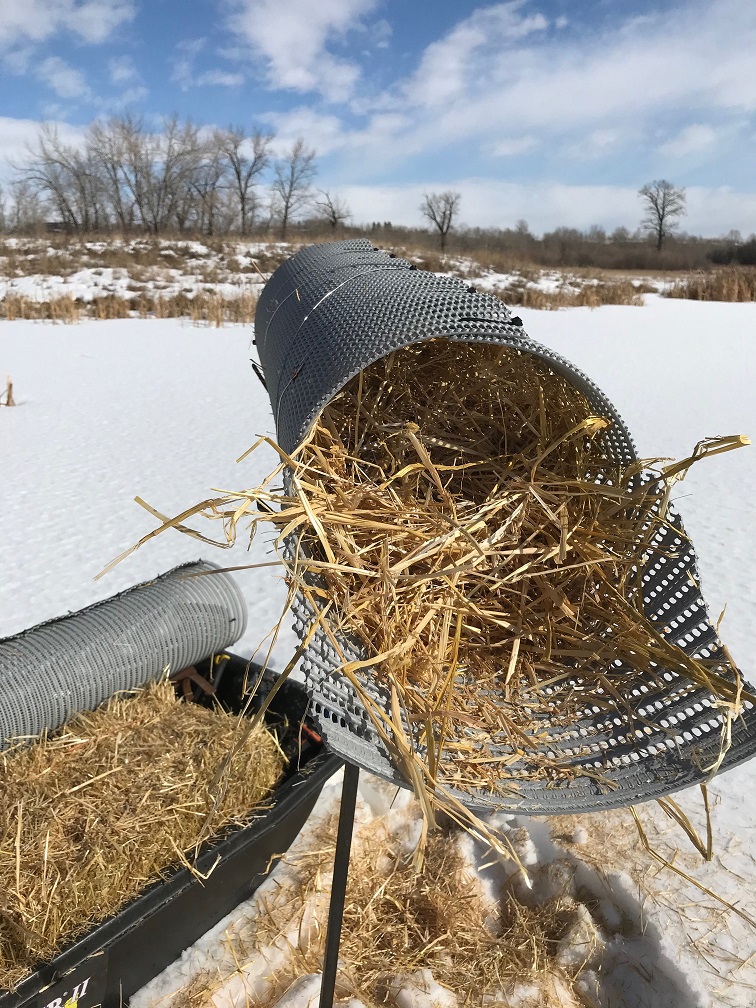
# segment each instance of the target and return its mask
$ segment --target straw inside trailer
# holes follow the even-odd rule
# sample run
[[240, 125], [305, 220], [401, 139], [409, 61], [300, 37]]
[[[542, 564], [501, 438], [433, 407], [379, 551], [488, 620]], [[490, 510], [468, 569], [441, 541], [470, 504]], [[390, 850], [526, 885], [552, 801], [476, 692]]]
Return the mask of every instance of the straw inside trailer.
[[0, 806], [4, 809], [0, 845], [0, 989], [11, 989], [40, 963], [51, 959], [62, 947], [114, 913], [146, 887], [180, 866], [191, 864], [197, 844], [233, 826], [247, 823], [281, 776], [285, 761], [274, 735], [261, 724], [248, 732], [238, 716], [176, 700], [173, 684], [163, 681], [130, 694], [119, 694], [93, 713], [80, 713], [56, 734], [0, 753]]

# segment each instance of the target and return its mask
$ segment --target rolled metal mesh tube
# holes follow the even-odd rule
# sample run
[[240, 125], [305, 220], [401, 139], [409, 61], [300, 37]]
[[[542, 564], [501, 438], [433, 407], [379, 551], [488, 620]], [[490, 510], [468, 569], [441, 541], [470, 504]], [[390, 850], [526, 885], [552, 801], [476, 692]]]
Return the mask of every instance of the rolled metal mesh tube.
[[[274, 414], [279, 444], [289, 452], [298, 445], [328, 401], [358, 372], [395, 349], [433, 338], [494, 343], [534, 354], [586, 396], [595, 412], [614, 421], [602, 437], [603, 448], [616, 463], [629, 464], [637, 458], [631, 435], [613, 405], [587, 376], [549, 349], [529, 339], [520, 322], [497, 298], [479, 293], [461, 281], [420, 271], [407, 262], [374, 248], [369, 241], [358, 240], [308, 247], [280, 266], [263, 290], [256, 314], [256, 342]], [[555, 787], [521, 779], [509, 795], [455, 793], [468, 807], [498, 807], [538, 815], [624, 806], [666, 794], [702, 780], [719, 754], [723, 716], [713, 696], [703, 689], [692, 691], [677, 673], [664, 672], [665, 689], [639, 686], [632, 691], [633, 715], [587, 703], [570, 731], [542, 727], [550, 734], [549, 751], [585, 775]], [[678, 516], [654, 536], [642, 574], [644, 611], [665, 635], [695, 658], [716, 659], [723, 653], [700, 591], [695, 553]], [[312, 710], [330, 747], [345, 759], [405, 787], [354, 689], [338, 672], [340, 660], [325, 633], [317, 631], [304, 657], [302, 670], [312, 699]], [[720, 767], [726, 769], [756, 754], [756, 715], [748, 702], [744, 714], [732, 727], [733, 743]], [[314, 617], [300, 595], [294, 607], [295, 628], [302, 638]], [[388, 709], [387, 693], [367, 675], [363, 684], [369, 695]], [[366, 657], [353, 641], [344, 640], [341, 647], [349, 660]], [[593, 778], [599, 774], [613, 786], [607, 787]]]
[[180, 567], [76, 613], [56, 619], [0, 641], [0, 749], [6, 748], [15, 738], [31, 736], [59, 727], [76, 712], [93, 709], [119, 691], [136, 688], [159, 678], [167, 668], [175, 672], [229, 646], [243, 635], [247, 620], [247, 604], [236, 582], [225, 572], [199, 577], [193, 575], [221, 569], [211, 562], [197, 561]]

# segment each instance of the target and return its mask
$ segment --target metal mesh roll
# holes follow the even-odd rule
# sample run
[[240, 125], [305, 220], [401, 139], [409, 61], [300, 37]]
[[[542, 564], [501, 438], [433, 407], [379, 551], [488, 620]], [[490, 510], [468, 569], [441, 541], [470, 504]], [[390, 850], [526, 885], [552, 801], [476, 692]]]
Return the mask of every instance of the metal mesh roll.
[[76, 613], [61, 617], [0, 641], [0, 750], [14, 740], [57, 728], [78, 711], [93, 709], [119, 691], [132, 689], [159, 678], [167, 667], [175, 672], [233, 644], [246, 629], [247, 605], [239, 587], [227, 572], [198, 577], [199, 573], [221, 570], [214, 564], [200, 560], [180, 567]]
[[[606, 456], [625, 466], [638, 458], [629, 431], [612, 404], [587, 376], [558, 355], [528, 338], [520, 322], [497, 298], [478, 293], [461, 281], [424, 272], [362, 240], [309, 247], [279, 267], [261, 294], [256, 316], [256, 340], [281, 446], [289, 452], [299, 444], [324, 406], [360, 370], [399, 348], [433, 338], [496, 343], [535, 355], [585, 395], [595, 413], [614, 421], [600, 437]], [[544, 719], [535, 727], [544, 741], [541, 751], [576, 771], [575, 780], [558, 785], [529, 781], [525, 772], [495, 793], [455, 794], [468, 806], [485, 809], [488, 805], [535, 814], [576, 812], [627, 805], [657, 797], [702, 780], [719, 755], [724, 715], [713, 696], [676, 673], [657, 669], [665, 688], [637, 684], [626, 708], [586, 700], [573, 725], [566, 729]], [[725, 657], [701, 595], [695, 553], [678, 516], [651, 539], [641, 577], [644, 612], [666, 638], [695, 658], [718, 661]], [[303, 659], [303, 671], [320, 728], [330, 747], [345, 759], [404, 786], [353, 687], [338, 672], [340, 660], [325, 632], [317, 631]], [[732, 725], [732, 744], [719, 769], [729, 768], [756, 754], [756, 713], [747, 701], [744, 716]], [[295, 607], [295, 628], [302, 638], [314, 616], [300, 595]], [[363, 686], [374, 700], [389, 710], [387, 693], [368, 675]], [[354, 641], [339, 642], [348, 660], [367, 657]], [[606, 670], [607, 681], [622, 681], [627, 671], [619, 662]]]

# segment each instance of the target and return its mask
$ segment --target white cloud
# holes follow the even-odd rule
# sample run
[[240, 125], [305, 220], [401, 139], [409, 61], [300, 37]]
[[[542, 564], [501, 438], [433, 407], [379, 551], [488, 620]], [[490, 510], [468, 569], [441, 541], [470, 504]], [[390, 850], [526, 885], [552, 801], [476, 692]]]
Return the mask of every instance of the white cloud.
[[460, 22], [443, 38], [433, 43], [426, 48], [419, 66], [412, 78], [407, 92], [414, 103], [427, 106], [440, 106], [469, 89], [476, 90], [483, 84], [480, 74], [483, 62], [495, 61], [503, 46], [509, 49], [531, 33], [543, 31], [549, 24], [542, 14], [520, 16], [523, 0], [478, 9], [469, 17]]
[[538, 142], [534, 136], [524, 136], [515, 138], [508, 138], [500, 141], [493, 145], [490, 152], [495, 156], [500, 157], [508, 157], [517, 156], [532, 150], [537, 146]]
[[526, 218], [534, 234], [560, 225], [584, 228], [593, 223], [601, 223], [611, 227], [624, 223], [633, 228], [640, 218], [640, 203], [635, 189], [606, 186], [568, 186], [557, 183], [526, 184], [505, 182], [484, 178], [461, 178], [441, 182], [433, 186], [414, 184], [395, 186], [347, 186], [340, 190], [352, 209], [355, 221], [390, 220], [394, 223], [419, 226], [423, 222], [418, 208], [424, 193], [431, 189], [461, 192], [460, 221], [471, 226], [513, 228], [518, 219]]
[[332, 41], [342, 39], [351, 29], [364, 27], [363, 18], [377, 5], [377, 0], [289, 0], [228, 0], [231, 7], [230, 26], [249, 47], [253, 55], [263, 60], [269, 85], [273, 88], [306, 92], [320, 92], [328, 101], [344, 101], [350, 96], [359, 77], [359, 69], [356, 64], [332, 53], [329, 48]]
[[193, 39], [186, 39], [177, 43], [176, 48], [179, 52], [185, 53], [187, 57], [193, 59], [205, 48], [207, 41], [206, 37], [198, 37]]
[[337, 116], [320, 114], [305, 105], [282, 115], [267, 114], [260, 117], [275, 131], [274, 152], [279, 155], [290, 146], [299, 137], [305, 138], [307, 144], [315, 150], [319, 156], [325, 156], [341, 149], [347, 144], [353, 142], [353, 137], [345, 130], [341, 121]]
[[624, 129], [616, 128], [607, 128], [595, 130], [580, 136], [577, 141], [567, 144], [564, 151], [566, 155], [573, 159], [580, 160], [586, 160], [604, 157], [610, 152], [623, 145], [627, 145], [634, 135], [628, 127]]
[[36, 76], [50, 87], [59, 97], [68, 99], [89, 97], [91, 93], [84, 76], [81, 72], [68, 64], [62, 59], [58, 57], [48, 57], [36, 68]]
[[681, 158], [707, 150], [715, 144], [718, 138], [718, 132], [710, 126], [704, 124], [694, 123], [686, 127], [659, 148], [660, 154], [676, 158]]
[[92, 44], [98, 44], [107, 40], [118, 26], [132, 19], [136, 13], [135, 3], [130, 0], [1, 0], [0, 5], [0, 48], [8, 48], [30, 42], [42, 42], [65, 30], [71, 32], [81, 41]]
[[[415, 71], [402, 83], [352, 111], [365, 113], [370, 107], [399, 112], [410, 120], [409, 128], [396, 133], [390, 146], [401, 147], [405, 155], [425, 154], [452, 145], [471, 144], [470, 154], [507, 148], [512, 139], [525, 134], [570, 157], [605, 157], [625, 147], [636, 161], [641, 148], [653, 154], [689, 123], [693, 107], [700, 118], [705, 110], [726, 120], [756, 111], [756, 75], [753, 71], [753, 54], [756, 50], [756, 5], [750, 0], [722, 0], [716, 5], [696, 0], [651, 17], [635, 18], [617, 28], [601, 28], [588, 35], [566, 35], [549, 27], [543, 15], [525, 13], [522, 3], [499, 4], [477, 10], [425, 50]], [[680, 139], [703, 147], [704, 133], [698, 128]]]
[[756, 192], [742, 192], [726, 186], [713, 188], [692, 186], [686, 190], [688, 212], [682, 223], [683, 228], [690, 233], [699, 233], [707, 235], [725, 234], [731, 230], [739, 230], [745, 235], [756, 234]]
[[211, 70], [202, 73], [197, 77], [194, 83], [198, 86], [216, 86], [237, 87], [244, 83], [244, 75], [240, 73], [234, 73], [218, 70]]
[[35, 55], [36, 50], [34, 45], [23, 45], [2, 54], [2, 65], [10, 72], [15, 75], [25, 75], [28, 70]]
[[385, 19], [381, 19], [370, 26], [369, 31], [372, 45], [377, 49], [385, 49], [389, 48], [393, 30], [391, 24]]
[[134, 17], [136, 12], [135, 5], [129, 0], [90, 0], [74, 6], [66, 22], [66, 27], [81, 37], [86, 43], [97, 44], [107, 41], [118, 26]]
[[[14, 171], [11, 165], [24, 163], [28, 156], [28, 148], [35, 143], [41, 125], [39, 121], [0, 116], [0, 181], [6, 183], [14, 177]], [[71, 126], [64, 122], [53, 122], [60, 138], [65, 144], [78, 145], [83, 141], [84, 129]]]
[[176, 49], [180, 55], [173, 60], [173, 71], [170, 79], [179, 85], [182, 90], [186, 91], [195, 84], [194, 64], [197, 56], [204, 47], [206, 42], [206, 38], [197, 38], [190, 40], [185, 40], [178, 43]]
[[182, 90], [186, 91], [193, 87], [212, 86], [236, 87], [244, 83], [244, 75], [240, 73], [234, 73], [217, 69], [213, 69], [197, 73], [195, 69], [195, 63], [197, 56], [204, 50], [207, 41], [205, 37], [179, 42], [176, 47], [179, 54], [173, 61], [173, 71], [171, 79], [180, 86]]
[[149, 91], [144, 85], [138, 85], [129, 87], [117, 95], [104, 98], [100, 98], [96, 100], [96, 105], [101, 114], [110, 114], [124, 109], [142, 102], [149, 95]]
[[115, 84], [123, 84], [137, 79], [139, 75], [137, 70], [131, 58], [127, 55], [124, 55], [111, 59], [108, 64], [108, 68], [111, 82]]

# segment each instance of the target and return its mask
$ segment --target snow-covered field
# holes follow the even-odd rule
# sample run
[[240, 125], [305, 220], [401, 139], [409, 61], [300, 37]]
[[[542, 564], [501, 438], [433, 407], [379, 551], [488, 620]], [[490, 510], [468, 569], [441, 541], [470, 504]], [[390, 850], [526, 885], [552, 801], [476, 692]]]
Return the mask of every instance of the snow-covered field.
[[258, 294], [262, 284], [259, 263], [278, 262], [293, 251], [292, 246], [267, 243], [218, 242], [212, 247], [197, 241], [153, 241], [149, 239], [68, 242], [51, 245], [40, 239], [7, 238], [0, 243], [0, 299], [14, 294], [37, 303], [67, 297], [86, 303], [110, 295], [130, 301], [143, 294], [167, 298], [183, 293], [193, 297], [199, 290], [232, 299], [246, 293]]
[[[232, 301], [245, 297], [256, 297], [273, 269], [298, 246], [287, 243], [238, 241], [218, 239], [205, 242], [148, 238], [119, 239], [112, 237], [105, 241], [58, 240], [54, 245], [41, 238], [7, 238], [0, 241], [0, 297], [40, 304], [72, 300], [87, 314], [98, 300], [117, 298], [137, 314], [155, 313], [156, 301], [184, 298], [184, 304], [201, 295]], [[591, 299], [580, 303], [625, 303], [637, 291], [664, 291], [673, 281], [659, 275], [626, 275], [597, 270], [550, 269], [537, 267], [502, 270], [487, 263], [486, 256], [436, 256], [420, 250], [399, 250], [401, 254], [425, 268], [435, 259], [442, 270], [473, 282], [478, 289], [542, 308], [574, 303], [584, 293]], [[38, 317], [33, 314], [24, 315], [17, 307], [11, 317]], [[163, 315], [184, 314], [184, 310], [156, 311]], [[598, 289], [612, 292], [596, 300]], [[105, 318], [126, 313], [123, 307]]]
[[[179, 320], [124, 319], [67, 326], [27, 322], [0, 323], [0, 376], [12, 375], [17, 407], [0, 411], [0, 636], [97, 601], [199, 554], [227, 565], [271, 560], [266, 542], [215, 552], [173, 532], [150, 542], [97, 583], [93, 577], [112, 559], [154, 526], [154, 520], [132, 501], [136, 493], [162, 512], [175, 513], [206, 496], [209, 489], [253, 486], [272, 466], [273, 454], [260, 451], [238, 466], [234, 461], [261, 433], [273, 434], [267, 397], [248, 363], [254, 351], [250, 327], [200, 328]], [[590, 958], [577, 987], [585, 1004], [616, 1008], [749, 1008], [756, 998], [756, 967], [751, 960], [756, 930], [658, 865], [641, 849], [629, 814], [613, 813], [550, 823], [521, 817], [504, 824], [530, 866], [536, 898], [551, 898], [561, 885], [583, 922], [559, 949], [566, 969]], [[575, 362], [602, 388], [624, 416], [642, 455], [683, 457], [702, 436], [756, 432], [756, 305], [670, 301], [648, 294], [646, 306], [536, 312], [518, 309], [530, 335]], [[678, 505], [699, 555], [703, 586], [714, 619], [727, 604], [721, 634], [748, 677], [753, 679], [756, 551], [756, 448], [747, 448], [696, 465], [678, 491]], [[642, 812], [657, 843], [668, 853], [680, 846], [679, 864], [702, 884], [756, 915], [756, 807], [748, 800], [756, 784], [756, 770], [746, 764], [713, 783], [717, 856], [710, 865], [699, 865], [681, 834], [667, 828], [655, 807]], [[252, 956], [246, 973], [228, 952], [230, 934], [244, 929], [256, 911], [252, 900], [133, 1001], [137, 1008], [171, 1003], [171, 992], [186, 987], [199, 970], [207, 970], [217, 1007], [247, 1003], [242, 977], [263, 993], [266, 957]], [[248, 656], [277, 621], [285, 592], [274, 569], [238, 573], [250, 605], [249, 629], [235, 650]], [[400, 845], [413, 835], [414, 807], [392, 799], [364, 780], [359, 817], [375, 831], [388, 813], [387, 834]], [[547, 989], [552, 977], [488, 1003], [515, 1006], [580, 1004], [573, 994]], [[306, 1005], [318, 981], [310, 980], [279, 1005]], [[406, 983], [397, 1008], [433, 1003], [430, 992], [411, 994]], [[293, 634], [285, 632], [275, 652], [279, 668], [291, 654]], [[324, 794], [319, 811], [327, 816], [339, 798], [336, 782]], [[480, 871], [489, 893], [503, 881], [488, 869]], [[681, 798], [690, 814], [701, 803], [694, 792]]]

